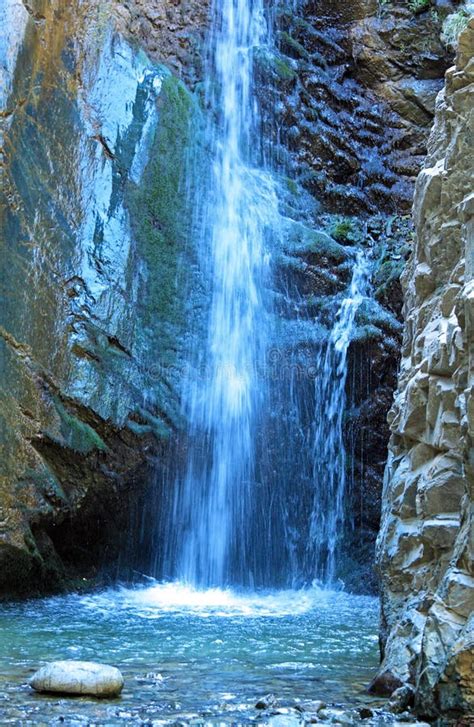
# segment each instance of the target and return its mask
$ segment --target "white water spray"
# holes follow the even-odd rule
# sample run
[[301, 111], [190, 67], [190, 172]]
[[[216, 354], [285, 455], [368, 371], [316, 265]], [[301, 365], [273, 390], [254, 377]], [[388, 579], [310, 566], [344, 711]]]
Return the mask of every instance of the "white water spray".
[[[367, 289], [367, 263], [362, 251], [356, 254], [352, 281], [340, 305], [329, 340], [317, 349], [315, 392], [308, 391], [308, 382], [289, 382], [278, 374], [274, 381], [264, 375], [267, 351], [285, 342], [272, 340], [270, 306], [266, 291], [270, 282], [268, 259], [282, 229], [274, 178], [263, 162], [263, 137], [253, 74], [255, 48], [271, 44], [261, 0], [214, 0], [206, 78], [206, 106], [209, 111], [205, 137], [207, 171], [200, 177], [193, 203], [195, 212], [195, 234], [200, 268], [209, 286], [210, 303], [205, 327], [206, 337], [192, 354], [193, 370], [200, 374], [186, 378], [183, 385], [184, 415], [188, 423], [186, 465], [172, 485], [173, 503], [164, 534], [166, 552], [160, 576], [202, 588], [237, 586], [282, 586], [335, 581], [337, 540], [343, 528], [346, 457], [343, 439], [343, 418], [346, 402], [347, 355], [357, 312]], [[277, 401], [280, 410], [271, 407]]]
[[246, 525], [250, 517], [257, 413], [264, 397], [264, 388], [257, 380], [266, 345], [266, 319], [264, 294], [267, 267], [265, 249], [265, 233], [277, 215], [277, 200], [271, 176], [258, 167], [259, 147], [258, 108], [253, 92], [253, 49], [265, 43], [267, 29], [261, 0], [215, 0], [207, 82], [207, 98], [217, 117], [210, 116], [206, 134], [212, 165], [209, 188], [199, 192], [205, 196], [200, 205], [198, 247], [203, 268], [207, 268], [212, 287], [207, 340], [204, 353], [205, 369], [202, 379], [185, 385], [184, 402], [190, 429], [190, 448], [186, 475], [177, 483], [173, 520], [181, 524], [174, 562], [169, 569], [175, 576], [188, 582], [207, 586], [224, 584], [233, 579], [248, 580], [246, 557]]
[[356, 313], [367, 296], [369, 284], [369, 265], [367, 257], [362, 251], [357, 251], [351, 282], [347, 296], [343, 299], [327, 344], [322, 350], [318, 362], [318, 375], [315, 381], [315, 409], [312, 452], [314, 495], [307, 551], [308, 562], [315, 565], [317, 578], [326, 583], [331, 583], [335, 575], [337, 540], [343, 529], [344, 513], [344, 496], [346, 488], [346, 452], [343, 435], [343, 420], [346, 404], [347, 356], [354, 329]]

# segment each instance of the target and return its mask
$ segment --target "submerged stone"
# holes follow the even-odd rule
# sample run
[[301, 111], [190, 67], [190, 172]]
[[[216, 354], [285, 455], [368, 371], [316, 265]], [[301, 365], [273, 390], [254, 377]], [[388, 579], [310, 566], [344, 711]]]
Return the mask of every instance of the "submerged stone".
[[300, 716], [294, 714], [282, 715], [284, 714], [279, 714], [269, 718], [267, 724], [273, 727], [297, 727], [300, 725], [305, 724]]
[[122, 674], [117, 668], [92, 662], [76, 661], [57, 661], [46, 665], [38, 670], [29, 681], [30, 686], [38, 692], [50, 692], [74, 695], [87, 695], [104, 698], [118, 696], [123, 689], [124, 681]]
[[313, 700], [315, 701], [308, 702], [304, 702], [303, 706], [305, 711], [312, 712], [316, 713], [326, 708], [326, 706], [327, 706], [325, 702], [320, 700]]
[[256, 704], [255, 703], [255, 708], [259, 710], [264, 710], [275, 706], [277, 701], [276, 698], [273, 694], [267, 694], [258, 700]]

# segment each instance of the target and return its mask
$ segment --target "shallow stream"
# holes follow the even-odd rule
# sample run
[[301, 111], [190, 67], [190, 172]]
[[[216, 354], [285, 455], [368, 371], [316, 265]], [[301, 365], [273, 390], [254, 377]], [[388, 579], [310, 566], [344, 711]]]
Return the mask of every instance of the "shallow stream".
[[[377, 666], [378, 599], [316, 589], [257, 593], [216, 589], [199, 591], [180, 584], [157, 584], [146, 588], [110, 590], [91, 595], [73, 595], [0, 606], [0, 724], [43, 725], [56, 723], [112, 725], [117, 724], [249, 724], [296, 724], [298, 711], [285, 718], [285, 708], [300, 705], [311, 711], [310, 701], [318, 700], [349, 706], [368, 702], [364, 690]], [[93, 660], [118, 666], [125, 676], [125, 687], [120, 699], [109, 701], [36, 695], [27, 684], [28, 677], [43, 663], [61, 659]], [[261, 713], [254, 705], [267, 693], [273, 693], [284, 713], [271, 717], [272, 709]]]

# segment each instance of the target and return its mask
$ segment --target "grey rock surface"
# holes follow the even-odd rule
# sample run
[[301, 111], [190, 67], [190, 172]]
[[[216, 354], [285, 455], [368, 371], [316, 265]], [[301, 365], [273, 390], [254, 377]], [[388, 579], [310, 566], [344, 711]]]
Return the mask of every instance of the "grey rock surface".
[[415, 688], [415, 707], [424, 714], [473, 712], [474, 704], [473, 620], [474, 600], [473, 544], [474, 430], [474, 363], [473, 348], [474, 296], [474, 228], [472, 182], [474, 175], [473, 131], [474, 25], [474, 19], [461, 35], [455, 66], [447, 71], [445, 89], [437, 99], [435, 125], [431, 135], [426, 163], [417, 180], [414, 207], [416, 230], [415, 249], [404, 275], [406, 326], [398, 391], [389, 417], [392, 432], [383, 499], [382, 525], [378, 541], [378, 562], [383, 582], [382, 615], [383, 664], [371, 689], [380, 691], [387, 674], [393, 675], [393, 682], [411, 683]]
[[118, 696], [123, 689], [124, 679], [118, 668], [92, 662], [66, 660], [54, 662], [46, 665], [38, 670], [29, 681], [31, 687], [39, 692], [49, 692], [76, 695], [88, 695], [103, 698], [112, 698]]
[[16, 0], [9, 21], [15, 29], [0, 46], [5, 79], [2, 103], [2, 214], [0, 237], [1, 304], [0, 317], [0, 598], [56, 590], [77, 571], [91, 579], [99, 559], [114, 560], [115, 545], [129, 526], [128, 510], [148, 481], [149, 458], [159, 456], [164, 460], [167, 443], [179, 417], [179, 339], [184, 315], [176, 266], [184, 234], [165, 211], [179, 208], [178, 177], [183, 167], [183, 137], [187, 122], [187, 91], [168, 68], [150, 59], [115, 28], [117, 20], [111, 6], [100, 12], [98, 0], [62, 4], [56, 0], [47, 5], [41, 23]]

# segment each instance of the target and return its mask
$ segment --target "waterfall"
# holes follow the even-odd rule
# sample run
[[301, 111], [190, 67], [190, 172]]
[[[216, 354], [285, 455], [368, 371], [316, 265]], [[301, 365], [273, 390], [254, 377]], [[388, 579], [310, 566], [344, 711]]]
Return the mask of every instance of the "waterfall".
[[197, 327], [182, 388], [183, 415], [187, 425], [185, 455], [174, 482], [165, 482], [165, 498], [171, 489], [172, 501], [163, 528], [164, 553], [160, 576], [201, 587], [236, 585], [255, 586], [302, 585], [317, 580], [330, 584], [335, 577], [337, 543], [343, 525], [346, 458], [343, 437], [348, 351], [357, 311], [367, 291], [367, 258], [361, 251], [355, 254], [352, 280], [336, 311], [331, 335], [313, 349], [312, 369], [316, 370], [308, 393], [308, 380], [285, 379], [283, 366], [271, 376], [273, 353], [281, 354], [278, 328], [269, 290], [274, 283], [269, 254], [278, 246], [284, 225], [278, 209], [277, 177], [264, 161], [262, 128], [253, 75], [254, 49], [269, 47], [271, 39], [261, 0], [214, 0], [205, 77], [205, 157], [198, 187], [191, 200], [194, 208], [194, 238], [208, 302], [204, 323]]
[[340, 571], [347, 511], [345, 494], [349, 485], [351, 456], [350, 442], [345, 443], [345, 415], [348, 408], [351, 385], [347, 380], [349, 367], [349, 347], [355, 333], [357, 313], [369, 294], [370, 258], [364, 250], [356, 250], [348, 256], [353, 271], [346, 289], [328, 300], [327, 319], [324, 327], [311, 316], [308, 321], [304, 307], [299, 317], [290, 318], [291, 333], [285, 337], [281, 325], [276, 332], [285, 343], [276, 346], [276, 336], [271, 351], [274, 363], [270, 392], [270, 405], [264, 435], [266, 442], [264, 455], [258, 463], [261, 481], [266, 484], [264, 502], [254, 527], [253, 540], [266, 569], [261, 571], [260, 582], [270, 585], [298, 587], [309, 586], [315, 581], [326, 586], [335, 586]]
[[346, 453], [343, 434], [343, 422], [346, 404], [347, 356], [354, 328], [356, 312], [368, 294], [369, 263], [365, 253], [359, 250], [356, 255], [350, 287], [340, 306], [326, 346], [322, 348], [317, 365], [318, 375], [315, 379], [315, 410], [313, 419], [311, 452], [313, 467], [313, 500], [307, 549], [309, 571], [322, 582], [331, 583], [335, 575], [337, 541], [343, 527], [344, 515], [344, 496], [346, 488]]
[[202, 268], [211, 282], [211, 300], [207, 326], [208, 332], [197, 376], [186, 380], [183, 389], [184, 408], [189, 427], [188, 469], [176, 484], [171, 528], [174, 533], [166, 570], [175, 577], [201, 585], [221, 585], [230, 581], [248, 581], [247, 544], [248, 523], [252, 502], [257, 416], [265, 395], [264, 386], [257, 379], [262, 365], [266, 343], [265, 282], [268, 266], [265, 244], [266, 231], [277, 216], [277, 201], [272, 179], [259, 162], [260, 146], [259, 114], [253, 86], [253, 49], [266, 41], [267, 29], [261, 0], [215, 0], [212, 11], [212, 27], [206, 75], [206, 101], [211, 110], [205, 136], [211, 167], [206, 189], [199, 188], [196, 238]]

